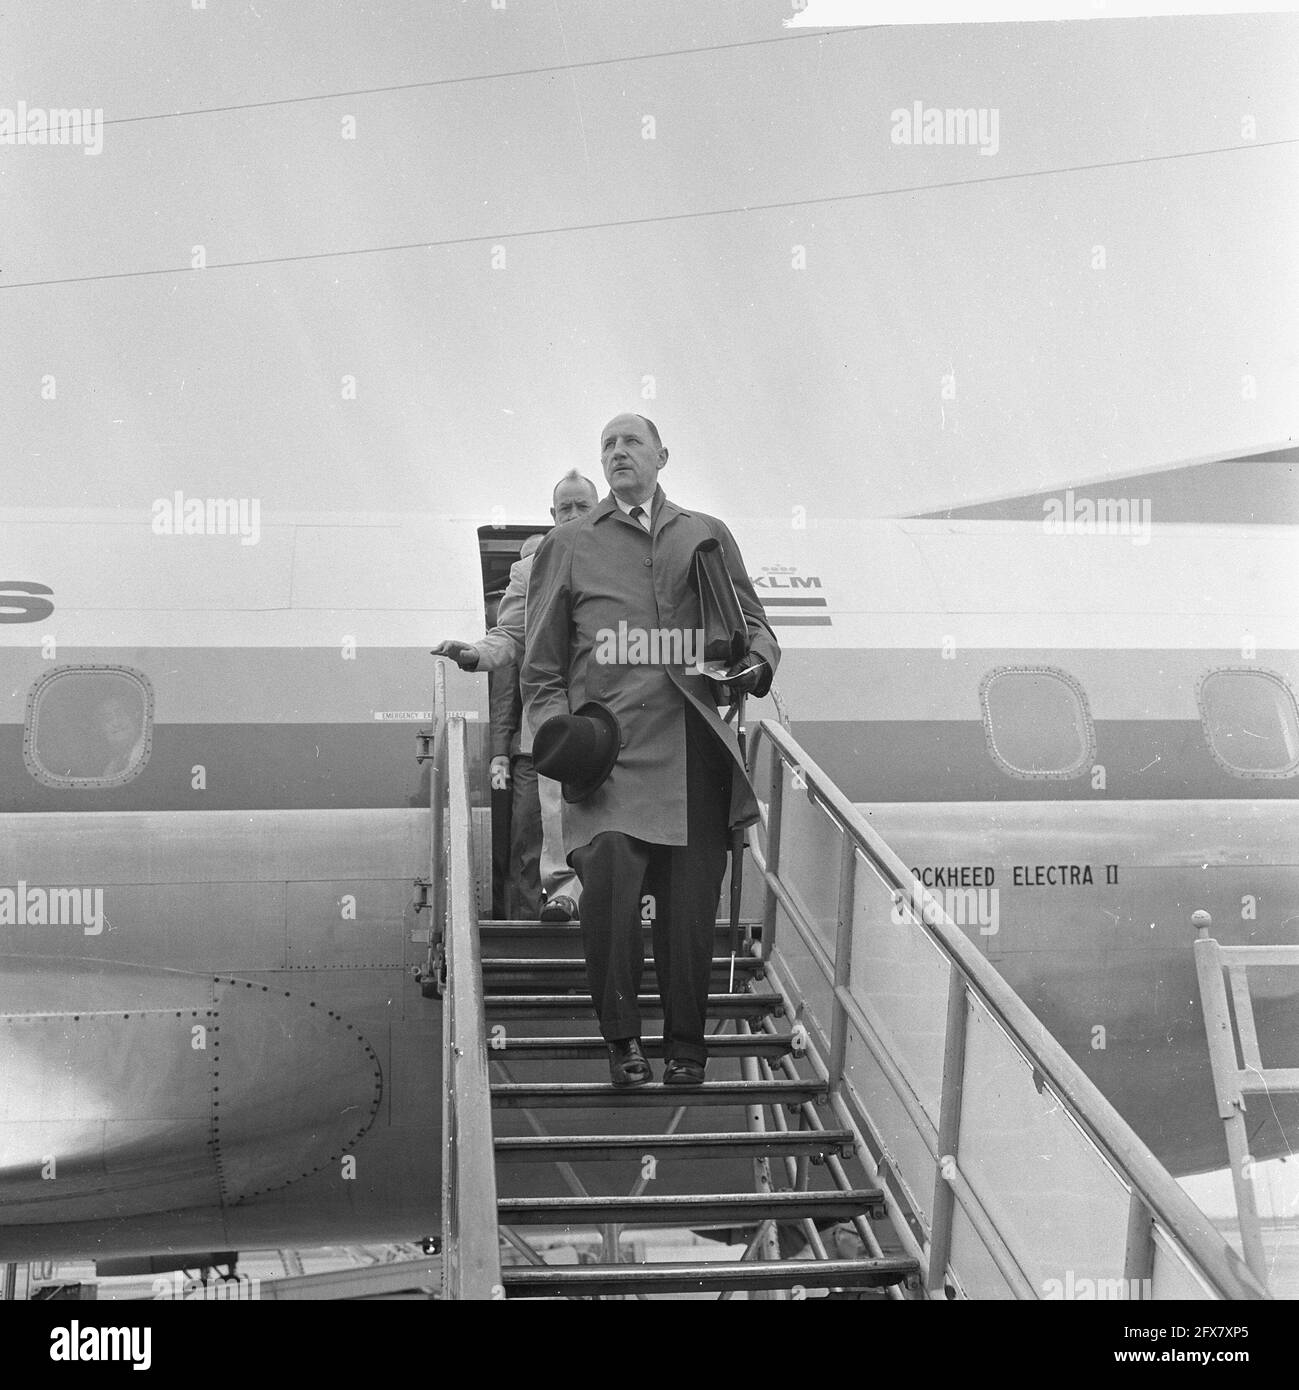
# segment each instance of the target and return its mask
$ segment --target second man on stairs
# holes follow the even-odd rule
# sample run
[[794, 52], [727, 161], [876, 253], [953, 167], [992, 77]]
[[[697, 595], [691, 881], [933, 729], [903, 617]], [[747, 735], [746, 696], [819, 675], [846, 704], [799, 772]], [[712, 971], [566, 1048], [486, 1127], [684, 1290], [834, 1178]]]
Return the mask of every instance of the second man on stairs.
[[[493, 775], [504, 771], [514, 786], [508, 895], [512, 915], [551, 922], [566, 922], [579, 918], [580, 882], [565, 859], [560, 824], [560, 786], [552, 778], [536, 776], [526, 727], [513, 739], [509, 753], [493, 757]], [[450, 656], [464, 671], [491, 672], [516, 681], [523, 655], [526, 604], [534, 553], [525, 546], [520, 559], [511, 566], [509, 583], [500, 601], [495, 626], [474, 644], [448, 639], [433, 649], [435, 654]], [[572, 468], [554, 487], [550, 512], [558, 527], [574, 522], [598, 505], [598, 492], [592, 482]], [[536, 901], [544, 893], [544, 903]]]

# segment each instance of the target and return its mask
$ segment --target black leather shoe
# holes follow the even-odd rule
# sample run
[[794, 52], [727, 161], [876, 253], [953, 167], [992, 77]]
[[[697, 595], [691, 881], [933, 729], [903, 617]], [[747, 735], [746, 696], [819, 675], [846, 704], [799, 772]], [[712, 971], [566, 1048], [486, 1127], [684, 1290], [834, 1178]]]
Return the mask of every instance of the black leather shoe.
[[637, 1087], [648, 1083], [652, 1078], [651, 1068], [645, 1056], [639, 1038], [617, 1040], [608, 1044], [611, 1082], [614, 1087], [622, 1089]]
[[671, 1086], [697, 1086], [704, 1082], [705, 1062], [684, 1058], [674, 1058], [667, 1062], [664, 1074], [664, 1084]]
[[543, 922], [568, 922], [581, 920], [577, 903], [570, 897], [566, 895], [560, 895], [552, 899], [548, 899], [540, 912], [539, 920]]

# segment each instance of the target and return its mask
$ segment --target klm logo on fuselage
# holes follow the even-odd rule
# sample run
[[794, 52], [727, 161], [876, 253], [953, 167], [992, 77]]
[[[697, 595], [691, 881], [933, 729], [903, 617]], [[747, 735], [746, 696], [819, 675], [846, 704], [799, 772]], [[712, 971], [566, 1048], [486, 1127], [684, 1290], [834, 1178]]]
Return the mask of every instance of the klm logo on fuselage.
[[801, 589], [821, 589], [822, 585], [819, 577], [811, 576], [764, 574], [752, 579], [755, 589], [764, 590]]
[[762, 572], [750, 579], [772, 626], [831, 626], [827, 602], [822, 593], [822, 582], [819, 576], [800, 575], [794, 566], [774, 565], [763, 567]]

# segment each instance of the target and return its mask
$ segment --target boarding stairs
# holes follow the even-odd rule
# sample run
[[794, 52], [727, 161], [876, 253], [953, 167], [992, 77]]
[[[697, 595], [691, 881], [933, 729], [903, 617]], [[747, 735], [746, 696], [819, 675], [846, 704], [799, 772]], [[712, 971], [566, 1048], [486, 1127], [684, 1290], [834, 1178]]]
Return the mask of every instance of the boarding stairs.
[[[586, 987], [578, 925], [482, 921], [475, 880], [465, 717], [446, 710], [444, 668], [437, 664], [435, 729], [421, 734], [421, 756], [432, 763], [430, 869], [422, 885], [432, 927], [426, 992], [441, 994], [444, 1020], [443, 1241], [444, 1298], [1054, 1298], [1090, 1279], [1126, 1298], [1261, 1298], [1266, 1291], [999, 975], [778, 723], [750, 726], [750, 764], [763, 815], [750, 840], [748, 880], [759, 889], [732, 959], [727, 925], [717, 925], [707, 1080], [697, 1088], [665, 1087], [649, 939], [641, 1005], [655, 1081], [630, 1091], [613, 1089]], [[687, 1245], [689, 1258], [662, 1258], [667, 1242]]]
[[[799, 1037], [783, 1026], [784, 999], [764, 985], [764, 962], [751, 953], [729, 960], [727, 925], [718, 925], [709, 1012], [713, 1025], [707, 1079], [699, 1088], [668, 1087], [659, 1081], [621, 1092], [609, 1085], [606, 1046], [595, 1032], [577, 925], [483, 922], [479, 924], [501, 1234], [520, 1262], [502, 1269], [500, 1282], [506, 1297], [614, 1297], [780, 1291], [798, 1296], [882, 1289], [918, 1276], [918, 1263], [901, 1252], [829, 1259], [821, 1231], [848, 1225], [865, 1251], [879, 1244], [871, 1221], [886, 1219], [884, 1196], [855, 1173], [853, 1132], [825, 1125], [827, 1086], [801, 1057]], [[725, 1259], [640, 1261], [624, 1256], [622, 1234], [653, 1229], [722, 1233], [743, 1254]], [[532, 1231], [598, 1234], [598, 1258], [578, 1265], [547, 1264], [528, 1237]], [[661, 1076], [662, 1040], [651, 1033], [659, 1010], [646, 925], [646, 994], [640, 999], [650, 1063]], [[772, 1260], [782, 1237], [807, 1246], [806, 1260]]]

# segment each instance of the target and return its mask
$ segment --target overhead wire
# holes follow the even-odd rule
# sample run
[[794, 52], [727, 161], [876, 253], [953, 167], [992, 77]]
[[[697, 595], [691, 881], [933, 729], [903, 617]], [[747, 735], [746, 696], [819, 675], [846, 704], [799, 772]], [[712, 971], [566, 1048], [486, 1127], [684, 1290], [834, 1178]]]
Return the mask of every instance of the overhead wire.
[[[792, 210], [883, 197], [900, 196], [986, 184], [1093, 171], [1297, 144], [1299, 139], [1280, 139], [1206, 149], [910, 185], [809, 198], [744, 204], [585, 223], [554, 225], [425, 240], [205, 263], [201, 271], [239, 269], [489, 243], [740, 215]], [[816, 39], [834, 38], [864, 32], [872, 25], [788, 34], [776, 37], [500, 71], [219, 106], [104, 120], [103, 126], [195, 117], [324, 101], [542, 75], [707, 54]], [[0, 290], [8, 290], [195, 273], [193, 265], [157, 267], [3, 283]]]
[[260, 109], [339, 99], [463, 85], [496, 80], [547, 75], [613, 66], [796, 42], [811, 38], [821, 39], [862, 32], [866, 26], [850, 26], [826, 31], [813, 31], [782, 36], [607, 58], [572, 61], [556, 64], [372, 87], [178, 111], [153, 113], [105, 120], [103, 126], [122, 125]]
[[213, 271], [307, 262], [326, 259], [427, 250], [483, 243], [506, 243], [527, 238], [636, 227], [752, 213], [783, 211], [883, 197], [899, 196], [987, 184], [1094, 171], [1299, 144], [1299, 137], [1279, 140], [1037, 170], [1032, 170], [810, 198], [756, 203], [593, 222], [535, 227], [393, 244], [388, 244], [207, 263], [199, 269], [192, 266], [166, 266], [0, 284], [0, 290], [6, 290]]

